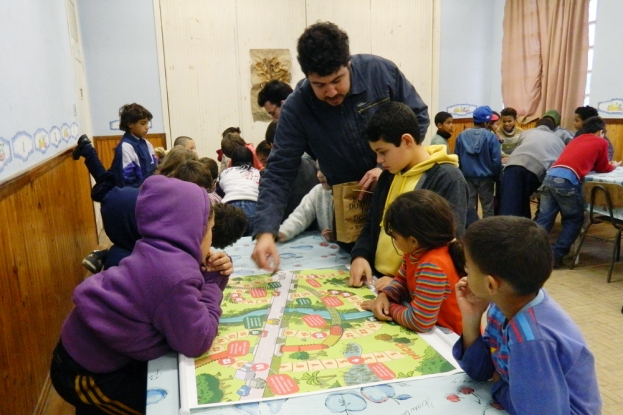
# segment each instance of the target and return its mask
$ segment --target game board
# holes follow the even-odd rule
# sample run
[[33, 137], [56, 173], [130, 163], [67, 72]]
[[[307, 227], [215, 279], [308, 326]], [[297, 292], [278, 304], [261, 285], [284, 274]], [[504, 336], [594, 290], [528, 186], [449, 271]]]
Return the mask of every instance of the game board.
[[330, 389], [338, 390], [347, 387], [382, 384], [414, 377], [444, 373], [456, 370], [454, 366], [418, 334], [392, 323], [383, 323], [376, 320], [371, 312], [361, 310], [360, 303], [375, 296], [367, 287], [357, 288], [347, 287], [348, 270], [343, 266], [332, 268], [294, 271], [231, 278], [222, 303], [223, 311], [219, 326], [219, 333], [208, 353], [194, 360], [180, 355], [180, 381], [186, 393], [181, 395], [182, 407], [186, 405], [190, 410], [217, 405], [263, 401], [299, 394], [320, 393]]

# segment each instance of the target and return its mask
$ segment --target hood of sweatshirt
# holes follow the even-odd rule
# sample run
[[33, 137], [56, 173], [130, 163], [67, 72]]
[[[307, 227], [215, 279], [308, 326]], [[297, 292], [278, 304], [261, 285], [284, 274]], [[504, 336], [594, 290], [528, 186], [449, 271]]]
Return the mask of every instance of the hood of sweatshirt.
[[[406, 184], [412, 182], [413, 178], [417, 178], [416, 182], [422, 174], [428, 170], [436, 164], [451, 164], [459, 168], [458, 156], [454, 154], [448, 154], [446, 145], [431, 145], [424, 147], [429, 154], [430, 158], [416, 165], [406, 172], [397, 173], [393, 178], [389, 193], [388, 200], [386, 204], [386, 208], [396, 197], [404, 192], [404, 188]], [[398, 191], [393, 198], [391, 194]]]
[[210, 202], [206, 191], [195, 184], [158, 175], [148, 177], [141, 187], [136, 204], [136, 213], [138, 230], [144, 243], [166, 250], [168, 245], [189, 253], [200, 263], [202, 262], [200, 246], [206, 231], [210, 210]]
[[486, 143], [488, 135], [495, 135], [486, 128], [472, 128], [464, 131], [468, 133], [467, 139], [462, 140], [463, 147], [468, 154], [478, 154]]

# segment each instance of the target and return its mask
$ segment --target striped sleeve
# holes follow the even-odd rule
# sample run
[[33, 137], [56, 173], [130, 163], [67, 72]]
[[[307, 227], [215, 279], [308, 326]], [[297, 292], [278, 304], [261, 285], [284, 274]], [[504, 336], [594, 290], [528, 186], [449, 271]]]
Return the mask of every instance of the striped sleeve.
[[418, 332], [424, 332], [430, 330], [436, 323], [439, 310], [443, 301], [451, 292], [450, 285], [446, 275], [437, 265], [430, 263], [422, 263], [418, 268], [414, 277], [416, 280], [415, 290], [410, 293], [411, 299], [409, 306], [392, 303], [390, 307], [390, 314], [393, 320], [402, 326]]
[[381, 292], [385, 293], [391, 303], [401, 303], [404, 301], [410, 301], [411, 297], [410, 297], [405, 275], [406, 275], [406, 258], [403, 257], [403, 260], [400, 268], [395, 277], [391, 282], [391, 283], [381, 290]]
[[138, 187], [142, 182], [144, 178], [140, 167], [140, 163], [137, 155], [131, 144], [123, 142], [122, 145], [122, 169], [123, 187], [127, 186]]

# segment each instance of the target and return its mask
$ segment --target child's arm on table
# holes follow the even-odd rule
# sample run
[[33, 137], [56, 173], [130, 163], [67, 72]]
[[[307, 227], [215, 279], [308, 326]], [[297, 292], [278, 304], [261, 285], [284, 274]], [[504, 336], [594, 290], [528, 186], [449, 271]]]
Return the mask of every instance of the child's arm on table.
[[398, 278], [392, 280], [386, 288], [391, 290], [380, 292], [375, 300], [369, 300], [362, 303], [361, 306], [364, 310], [373, 311], [378, 320], [385, 321], [392, 321], [390, 310], [392, 303], [400, 303], [402, 298], [406, 295], [408, 295], [408, 288], [404, 279], [396, 277]]
[[[426, 263], [419, 266], [416, 274], [413, 278], [417, 280], [415, 291], [412, 298], [410, 298], [409, 306], [402, 305], [401, 302], [396, 302], [390, 306], [390, 314], [395, 322], [416, 332], [424, 332], [428, 331], [436, 324], [440, 306], [443, 301], [450, 292], [450, 288], [446, 274], [437, 266], [431, 263]], [[400, 280], [404, 278], [404, 271], [402, 267], [395, 280]], [[397, 285], [392, 283], [384, 290], [391, 292]], [[405, 289], [409, 292], [405, 282]]]

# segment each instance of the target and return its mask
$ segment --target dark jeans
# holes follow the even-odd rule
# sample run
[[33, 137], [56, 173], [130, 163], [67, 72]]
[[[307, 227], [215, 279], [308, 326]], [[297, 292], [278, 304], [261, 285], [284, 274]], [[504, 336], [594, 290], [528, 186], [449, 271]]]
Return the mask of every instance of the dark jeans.
[[565, 179], [557, 177], [546, 176], [541, 187], [539, 188], [540, 198], [540, 205], [537, 219], [537, 223], [549, 233], [553, 226], [556, 217], [559, 211], [561, 214], [562, 230], [552, 248], [555, 259], [560, 259], [569, 253], [570, 248], [580, 232], [584, 221], [584, 203], [581, 184], [576, 185]]
[[257, 205], [257, 201], [247, 200], [235, 200], [227, 203], [240, 208], [245, 212], [248, 222], [247, 230], [243, 236], [249, 236], [253, 235], [254, 221]]
[[82, 151], [82, 155], [85, 159], [84, 163], [90, 173], [93, 177], [96, 183], [92, 190], [91, 195], [93, 201], [101, 202], [106, 195], [116, 185], [114, 174], [103, 166], [95, 149], [92, 145], [86, 145]]
[[482, 209], [483, 217], [494, 216], [494, 180], [492, 179], [483, 178], [478, 180], [466, 179], [469, 191], [469, 205], [476, 213], [479, 199]]
[[511, 165], [505, 168], [502, 179], [500, 200], [501, 204], [499, 214], [524, 217], [530, 219], [532, 216], [530, 206], [530, 196], [539, 188], [540, 183], [536, 175], [522, 166]]
[[50, 378], [55, 389], [64, 400], [76, 407], [76, 415], [99, 415], [104, 414], [135, 415], [144, 414], [146, 406], [147, 362], [133, 361], [121, 369], [110, 373], [99, 374], [90, 372], [77, 363], [67, 352], [60, 341], [54, 351], [50, 371]]

